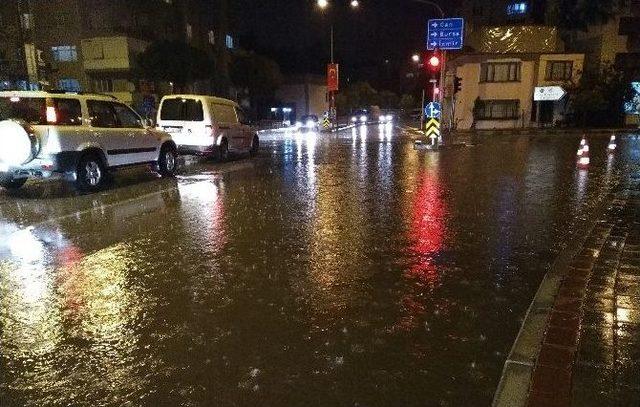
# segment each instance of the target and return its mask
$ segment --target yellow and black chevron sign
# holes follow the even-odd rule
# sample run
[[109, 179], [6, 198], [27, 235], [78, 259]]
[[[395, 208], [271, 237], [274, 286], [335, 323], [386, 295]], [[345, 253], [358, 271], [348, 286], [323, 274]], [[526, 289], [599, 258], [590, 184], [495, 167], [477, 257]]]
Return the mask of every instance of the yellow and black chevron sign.
[[425, 128], [426, 134], [427, 137], [436, 138], [440, 137], [440, 122], [437, 118], [432, 118], [427, 121]]
[[324, 118], [323, 124], [324, 128], [329, 128], [331, 125], [331, 123], [329, 119], [328, 118]]

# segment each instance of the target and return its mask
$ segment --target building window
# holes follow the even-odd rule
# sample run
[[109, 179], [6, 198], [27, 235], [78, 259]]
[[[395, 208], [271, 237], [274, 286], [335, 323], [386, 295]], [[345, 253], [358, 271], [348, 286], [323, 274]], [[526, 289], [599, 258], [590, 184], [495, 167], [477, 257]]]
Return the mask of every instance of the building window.
[[71, 92], [80, 92], [81, 90], [80, 84], [78, 80], [76, 79], [69, 78], [59, 79], [58, 84], [59, 88], [64, 91]]
[[510, 120], [518, 118], [519, 110], [519, 100], [479, 100], [476, 109], [477, 119], [482, 120]]
[[63, 46], [55, 46], [51, 48], [53, 56], [54, 61], [60, 62], [64, 62], [77, 61], [77, 50], [75, 45], [67, 45]]
[[555, 81], [566, 81], [571, 80], [572, 76], [573, 68], [573, 61], [547, 61], [546, 68], [545, 79]]
[[191, 24], [187, 24], [186, 27], [186, 32], [187, 38], [189, 41], [192, 40], [193, 36], [193, 28]]
[[212, 30], [211, 29], [208, 33], [208, 40], [211, 45], [215, 45], [215, 32]]
[[228, 49], [233, 49], [234, 47], [234, 41], [232, 36], [228, 34], [227, 34], [225, 38], [225, 44]]
[[113, 84], [113, 80], [111, 79], [96, 79], [93, 83], [93, 87], [95, 92], [112, 92], [114, 91]]
[[480, 82], [516, 82], [520, 81], [521, 75], [521, 62], [500, 62], [498, 63], [485, 63], [481, 64], [481, 75]]
[[526, 14], [528, 10], [528, 4], [525, 2], [514, 2], [516, 3], [511, 3], [507, 5], [507, 15], [512, 16], [518, 16]]

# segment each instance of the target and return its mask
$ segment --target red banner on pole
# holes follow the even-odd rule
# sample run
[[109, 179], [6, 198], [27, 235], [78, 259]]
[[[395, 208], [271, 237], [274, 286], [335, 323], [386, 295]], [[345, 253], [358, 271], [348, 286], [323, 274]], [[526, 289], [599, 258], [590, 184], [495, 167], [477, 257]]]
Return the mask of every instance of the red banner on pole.
[[329, 92], [334, 92], [338, 91], [339, 87], [339, 69], [338, 64], [328, 64], [327, 69], [327, 87]]

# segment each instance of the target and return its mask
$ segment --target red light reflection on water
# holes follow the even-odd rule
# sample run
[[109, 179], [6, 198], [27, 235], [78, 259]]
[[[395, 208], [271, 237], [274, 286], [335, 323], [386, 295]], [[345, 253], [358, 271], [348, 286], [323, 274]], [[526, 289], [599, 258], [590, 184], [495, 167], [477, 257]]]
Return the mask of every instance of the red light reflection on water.
[[421, 316], [426, 312], [425, 300], [422, 294], [433, 289], [439, 281], [438, 269], [433, 259], [443, 247], [445, 206], [441, 194], [440, 183], [436, 169], [430, 168], [425, 170], [418, 179], [419, 184], [418, 189], [412, 200], [409, 238], [411, 243], [410, 250], [415, 257], [414, 262], [403, 275], [412, 286], [401, 300], [401, 317], [392, 329], [407, 331], [417, 327], [420, 323]]

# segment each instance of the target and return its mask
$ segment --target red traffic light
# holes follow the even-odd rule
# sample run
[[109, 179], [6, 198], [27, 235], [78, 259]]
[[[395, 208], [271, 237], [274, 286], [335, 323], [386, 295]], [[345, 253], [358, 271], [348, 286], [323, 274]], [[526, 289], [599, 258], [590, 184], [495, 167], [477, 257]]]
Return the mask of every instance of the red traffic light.
[[428, 62], [431, 67], [434, 68], [438, 68], [440, 65], [440, 59], [438, 56], [434, 55], [432, 55]]

